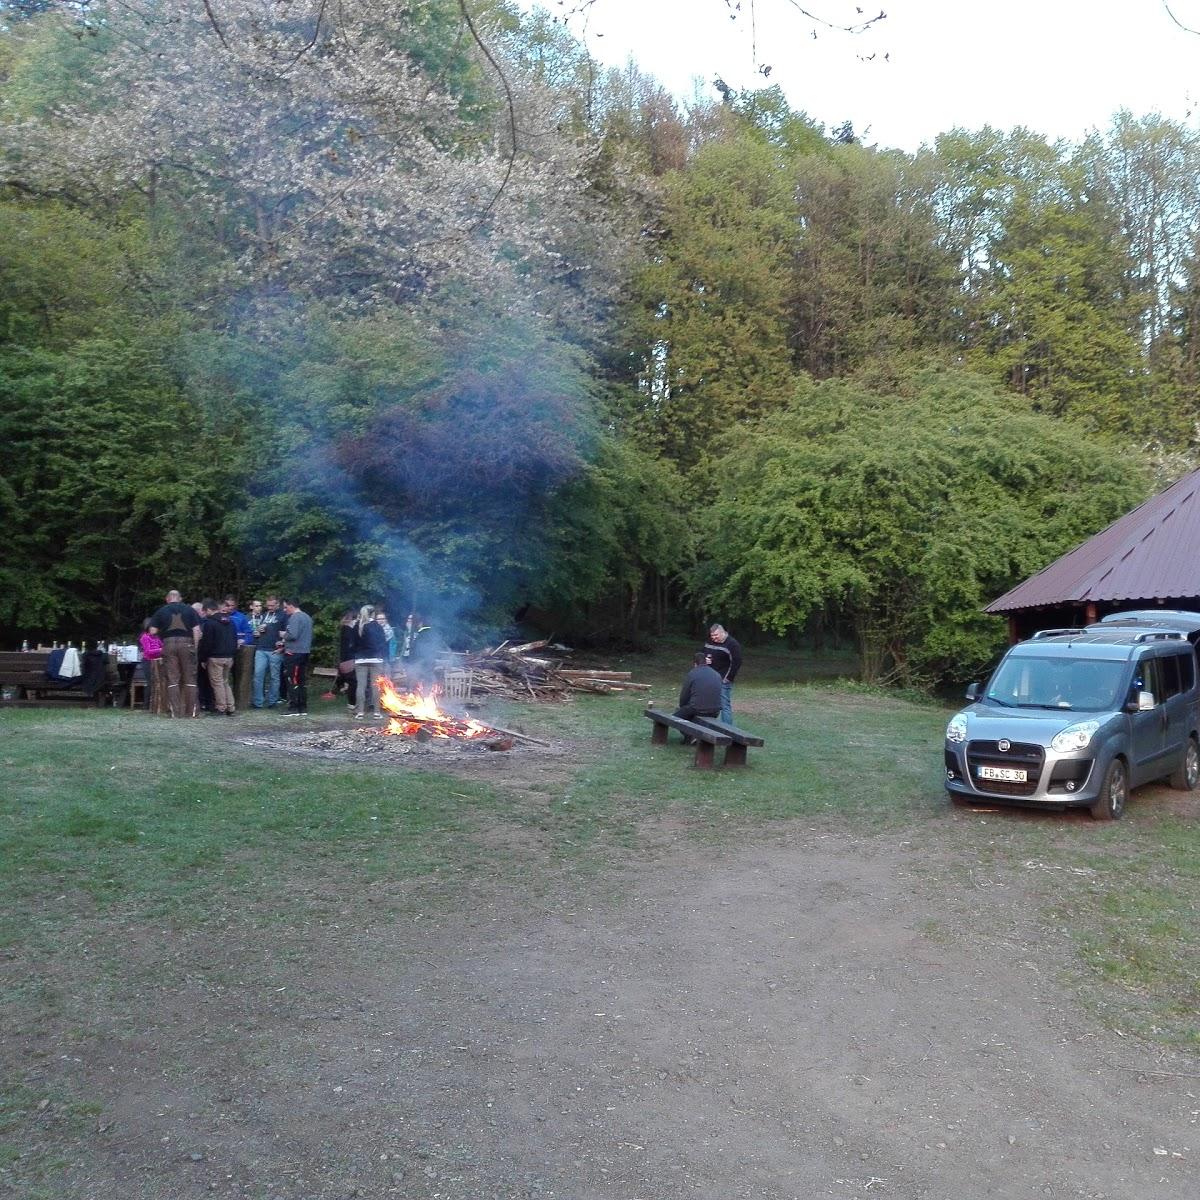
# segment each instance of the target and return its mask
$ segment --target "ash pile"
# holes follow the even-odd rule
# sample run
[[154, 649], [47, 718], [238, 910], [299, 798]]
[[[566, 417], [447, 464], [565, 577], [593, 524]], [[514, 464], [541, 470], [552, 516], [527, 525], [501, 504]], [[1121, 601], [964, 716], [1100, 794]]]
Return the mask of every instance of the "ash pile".
[[258, 748], [343, 760], [370, 758], [376, 762], [456, 759], [464, 756], [506, 758], [516, 752], [521, 754], [553, 752], [549, 745], [523, 742], [514, 737], [498, 733], [472, 738], [429, 736], [397, 736], [388, 733], [384, 726], [373, 725], [366, 727], [341, 728], [329, 730], [306, 730], [270, 731], [261, 735], [238, 738], [241, 744]]

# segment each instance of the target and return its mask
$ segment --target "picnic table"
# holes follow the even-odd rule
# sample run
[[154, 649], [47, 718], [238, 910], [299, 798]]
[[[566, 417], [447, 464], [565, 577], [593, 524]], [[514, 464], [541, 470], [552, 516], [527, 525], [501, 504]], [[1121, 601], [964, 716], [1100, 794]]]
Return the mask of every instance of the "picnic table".
[[85, 691], [81, 680], [69, 684], [47, 679], [46, 670], [51, 651], [0, 651], [0, 688], [15, 692], [16, 698], [7, 702], [38, 704], [53, 702], [77, 702], [92, 703], [98, 707], [107, 703], [116, 704], [124, 701], [128, 693], [128, 683], [122, 680], [114, 656], [108, 656], [106, 676], [102, 685], [93, 692]]

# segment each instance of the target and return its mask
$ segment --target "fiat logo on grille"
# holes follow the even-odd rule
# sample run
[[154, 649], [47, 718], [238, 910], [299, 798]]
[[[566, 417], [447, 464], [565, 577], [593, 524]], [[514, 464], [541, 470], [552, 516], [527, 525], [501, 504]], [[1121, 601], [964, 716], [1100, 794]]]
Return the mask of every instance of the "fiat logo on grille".
[[1007, 738], [999, 739], [998, 746], [998, 750], [1002, 752], [1008, 752], [1011, 748], [1011, 743]]

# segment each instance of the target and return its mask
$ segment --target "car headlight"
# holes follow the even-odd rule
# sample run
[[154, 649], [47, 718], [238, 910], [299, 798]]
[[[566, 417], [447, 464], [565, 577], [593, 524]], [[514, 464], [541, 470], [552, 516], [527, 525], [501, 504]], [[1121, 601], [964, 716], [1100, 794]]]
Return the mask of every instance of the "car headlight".
[[965, 715], [960, 713], [953, 717], [948, 724], [945, 735], [947, 741], [957, 744], [963, 742], [967, 736], [967, 723]]
[[1086, 749], [1089, 745], [1100, 724], [1096, 719], [1075, 724], [1059, 732], [1052, 740], [1051, 745], [1053, 750], [1059, 753], [1067, 753]]

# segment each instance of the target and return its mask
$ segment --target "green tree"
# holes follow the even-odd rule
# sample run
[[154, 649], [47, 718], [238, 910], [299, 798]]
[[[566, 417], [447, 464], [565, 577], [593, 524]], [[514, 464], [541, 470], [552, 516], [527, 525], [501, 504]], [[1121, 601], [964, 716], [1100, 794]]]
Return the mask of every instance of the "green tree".
[[729, 109], [738, 116], [747, 130], [782, 151], [787, 160], [796, 160], [808, 155], [824, 155], [830, 150], [830, 144], [819, 126], [803, 113], [792, 110], [780, 86], [773, 85], [767, 88], [745, 90], [729, 97]]
[[556, 628], [630, 637], [646, 627], [662, 633], [667, 599], [680, 576], [693, 563], [695, 536], [683, 499], [683, 481], [674, 465], [628, 439], [605, 433], [585, 471], [557, 494], [547, 535], [551, 549], [545, 570], [533, 584], [530, 599], [557, 617]]
[[1171, 325], [1172, 291], [1184, 280], [1200, 214], [1200, 136], [1195, 129], [1153, 113], [1139, 117], [1124, 109], [1115, 114], [1111, 127], [1104, 135], [1094, 134], [1082, 144], [1076, 157], [1086, 174], [1088, 191], [1101, 196], [1118, 217], [1128, 248], [1128, 294], [1139, 299], [1138, 323], [1140, 341], [1152, 348]]
[[1095, 429], [1117, 433], [1146, 432], [1147, 413], [1138, 383], [1142, 356], [1135, 335], [1135, 314], [1124, 288], [1129, 258], [1111, 211], [1099, 200], [1085, 197], [1078, 172], [1068, 168], [1064, 172], [1065, 195], [1040, 203], [1025, 195], [1017, 195], [1006, 217], [1004, 236], [995, 245], [989, 292], [980, 302], [981, 319], [976, 345], [969, 357], [973, 365], [1004, 380], [1016, 392], [1029, 396], [1038, 410], [1075, 419]]
[[793, 386], [786, 315], [790, 250], [796, 231], [794, 205], [776, 148], [743, 131], [701, 149], [683, 171], [668, 177], [661, 238], [651, 261], [635, 283], [636, 302], [630, 320], [643, 418], [651, 443], [672, 460], [688, 467], [696, 463], [717, 431], [784, 402]]
[[109, 223], [59, 201], [23, 202], [0, 202], [0, 244], [5, 248], [0, 260], [0, 341], [62, 349], [82, 338], [102, 332], [122, 334], [145, 328], [156, 320], [151, 281], [157, 267], [144, 220], [135, 218]]
[[98, 338], [78, 342], [66, 351], [13, 347], [0, 351], [0, 437], [9, 457], [0, 479], [0, 623], [44, 634], [67, 629], [102, 636], [121, 629], [167, 586], [217, 585], [237, 572], [220, 529], [233, 492], [228, 448], [210, 438], [152, 346]]
[[[589, 359], [523, 320], [462, 314], [434, 335], [432, 317], [379, 312], [353, 320], [314, 311], [305, 325], [273, 332], [268, 341], [285, 352], [258, 361], [261, 392], [288, 395], [287, 406], [260, 404], [274, 419], [246, 500], [229, 520], [253, 570], [322, 603], [390, 594], [438, 616], [443, 628], [507, 621], [512, 611], [528, 602], [556, 615], [565, 630], [592, 613], [625, 634], [644, 617], [637, 603], [646, 579], [675, 575], [687, 560], [689, 541], [682, 517], [679, 481], [671, 469], [619, 434], [592, 382]], [[205, 391], [232, 390], [252, 355], [220, 364], [201, 351], [208, 373]]]
[[960, 272], [955, 255], [939, 243], [932, 210], [929, 163], [894, 152], [881, 152], [850, 143], [797, 159], [794, 167], [802, 230], [797, 242], [793, 304], [793, 337], [799, 365], [818, 378], [846, 374], [871, 361], [924, 354], [946, 342], [952, 316], [959, 304]]
[[1127, 435], [1149, 433], [1164, 415], [1146, 403], [1144, 344], [1139, 339], [1139, 318], [1145, 303], [1128, 237], [1111, 189], [1096, 182], [1100, 171], [1095, 142], [1076, 151], [1064, 143], [1053, 145], [1021, 128], [1005, 134], [987, 127], [974, 133], [955, 129], [938, 138], [931, 165], [934, 208], [943, 246], [963, 264], [966, 283], [955, 311], [958, 325], [956, 343], [969, 365], [1032, 400], [1039, 411], [1076, 418], [1094, 429]]
[[844, 380], [806, 386], [789, 408], [742, 430], [717, 465], [721, 488], [700, 532], [706, 555], [691, 575], [695, 597], [707, 608], [734, 614], [780, 634], [801, 630], [818, 613], [851, 626], [859, 643], [864, 677], [871, 681], [917, 683], [968, 673], [982, 665], [1003, 641], [1001, 624], [980, 611], [988, 601], [1107, 524], [1146, 496], [1147, 480], [1139, 467], [1070, 425], [1020, 408], [984, 380], [954, 372], [931, 372], [912, 379], [908, 396], [878, 396]]

